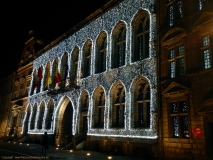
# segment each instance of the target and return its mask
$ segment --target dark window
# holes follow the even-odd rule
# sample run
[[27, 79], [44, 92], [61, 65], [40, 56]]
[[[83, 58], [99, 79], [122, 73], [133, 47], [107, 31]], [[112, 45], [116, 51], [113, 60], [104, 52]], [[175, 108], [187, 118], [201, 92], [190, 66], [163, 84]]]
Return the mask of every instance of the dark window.
[[150, 124], [150, 89], [147, 83], [143, 83], [139, 85], [137, 94], [138, 92], [137, 98], [135, 103], [134, 116], [134, 128], [149, 128]]
[[91, 44], [87, 44], [84, 48], [83, 55], [83, 67], [82, 65], [83, 73], [83, 78], [90, 76], [90, 72], [91, 60]]
[[112, 107], [112, 112], [111, 110], [112, 116], [111, 123], [112, 121], [111, 127], [119, 128], [123, 128], [124, 126], [124, 119], [125, 103], [125, 92], [123, 88], [119, 88], [117, 91], [117, 96], [115, 97], [114, 98], [115, 101]]
[[184, 138], [189, 138], [189, 121], [188, 116], [189, 110], [188, 106], [187, 101], [183, 100], [184, 101], [177, 101], [171, 102], [169, 103], [170, 111], [171, 133], [171, 137]]
[[101, 36], [98, 40], [97, 46], [96, 59], [96, 73], [100, 73], [106, 71], [106, 54], [107, 40], [106, 35], [105, 33], [103, 37]]
[[125, 65], [125, 58], [126, 42], [126, 28], [124, 27], [120, 27], [114, 37], [114, 49], [112, 57], [112, 68], [117, 68], [122, 66]]
[[149, 57], [149, 20], [148, 16], [141, 18], [139, 23], [138, 24], [137, 28], [136, 26], [135, 37], [135, 47], [134, 45], [135, 51], [134, 49], [132, 60], [133, 62], [141, 60]]

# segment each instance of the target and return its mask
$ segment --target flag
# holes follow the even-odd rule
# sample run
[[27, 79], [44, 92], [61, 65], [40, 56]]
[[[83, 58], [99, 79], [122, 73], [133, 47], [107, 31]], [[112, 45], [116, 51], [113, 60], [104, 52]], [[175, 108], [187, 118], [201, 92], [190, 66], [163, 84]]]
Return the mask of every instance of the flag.
[[48, 70], [45, 82], [45, 89], [48, 85], [52, 84], [52, 79], [50, 75], [50, 71]]
[[42, 78], [42, 72], [41, 68], [39, 68], [38, 73], [38, 79], [41, 80]]
[[68, 64], [66, 62], [65, 68], [64, 81], [66, 80], [68, 73]]
[[54, 82], [55, 84], [60, 82], [61, 80], [60, 74], [59, 74], [57, 65], [56, 64], [56, 68], [55, 72], [56, 70], [55, 74], [55, 78]]
[[35, 76], [35, 77], [32, 89], [34, 90], [38, 85], [38, 76]]

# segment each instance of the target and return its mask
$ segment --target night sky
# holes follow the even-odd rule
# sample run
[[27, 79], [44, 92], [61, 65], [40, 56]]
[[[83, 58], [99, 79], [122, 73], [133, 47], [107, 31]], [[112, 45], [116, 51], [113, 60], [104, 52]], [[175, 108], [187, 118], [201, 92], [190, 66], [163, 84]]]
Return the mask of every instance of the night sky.
[[102, 6], [108, 0], [94, 0], [90, 1], [86, 0], [73, 0], [47, 1], [34, 0], [26, 1], [18, 1], [15, 0], [11, 1], [4, 1], [0, 2], [0, 8], [1, 44], [1, 60], [0, 67], [1, 77], [9, 74], [16, 70], [22, 54], [24, 47], [25, 43], [29, 38], [29, 31], [34, 29], [34, 35], [45, 39], [47, 44], [51, 42], [73, 27]]

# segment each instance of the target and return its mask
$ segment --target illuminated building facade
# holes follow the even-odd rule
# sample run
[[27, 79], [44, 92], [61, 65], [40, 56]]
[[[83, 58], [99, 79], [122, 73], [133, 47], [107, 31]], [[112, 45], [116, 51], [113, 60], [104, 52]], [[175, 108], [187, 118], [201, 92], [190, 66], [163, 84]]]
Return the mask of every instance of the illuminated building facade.
[[161, 90], [162, 98], [162, 127], [161, 136], [162, 137], [161, 145], [164, 149], [164, 157], [167, 159], [211, 159], [213, 156], [212, 152], [213, 150], [213, 96], [213, 54], [212, 50], [213, 40], [213, 14], [212, 9], [213, 5], [213, 1], [209, 0], [192, 0], [188, 1], [178, 0], [163, 0], [159, 2], [159, 23], [160, 51], [159, 49], [160, 63]]
[[28, 100], [22, 133], [27, 133], [29, 140], [33, 140], [45, 131], [52, 137], [51, 140], [54, 144], [64, 145], [68, 145], [80, 135], [88, 135], [85, 144], [85, 148], [96, 150], [98, 145], [99, 150], [104, 151], [118, 152], [126, 155], [134, 154], [133, 149], [138, 155], [142, 151], [154, 150], [153, 146], [156, 142], [158, 137], [157, 130], [157, 70], [156, 49], [155, 45], [156, 35], [156, 15], [154, 12], [154, 1], [139, 1], [125, 0], [118, 3], [103, 13], [95, 19], [66, 37], [35, 59], [33, 63], [32, 76], [30, 87]]
[[[30, 81], [28, 93], [28, 97], [22, 98], [24, 101], [23, 105], [18, 105], [19, 98], [13, 99], [12, 96], [17, 90], [7, 91], [1, 91], [0, 105], [4, 106], [6, 97], [11, 97], [10, 109], [1, 109], [1, 122], [7, 128], [1, 130], [1, 135], [5, 136], [11, 133], [11, 127], [6, 125], [16, 121], [10, 121], [10, 114], [19, 109], [19, 118], [24, 113], [23, 120], [17, 121], [16, 126], [21, 122], [22, 126], [16, 129], [19, 136], [26, 135], [26, 141], [39, 143], [41, 135], [46, 131], [50, 137], [50, 143], [70, 147], [77, 147], [79, 138], [85, 138], [84, 147], [87, 149], [116, 154], [129, 155], [139, 157], [158, 157], [164, 159], [212, 159], [213, 141], [213, 58], [212, 52], [213, 40], [213, 16], [212, 11], [213, 2], [209, 0], [163, 0], [159, 1], [149, 0], [124, 0], [119, 2], [115, 0], [110, 1], [80, 24], [69, 31], [35, 54], [33, 63], [25, 64], [32, 75], [25, 76]], [[9, 79], [14, 84], [21, 84], [20, 80], [23, 67], [17, 71], [18, 79], [11, 75]], [[4, 114], [8, 114], [8, 122], [3, 121]], [[0, 83], [5, 85], [6, 80]]]

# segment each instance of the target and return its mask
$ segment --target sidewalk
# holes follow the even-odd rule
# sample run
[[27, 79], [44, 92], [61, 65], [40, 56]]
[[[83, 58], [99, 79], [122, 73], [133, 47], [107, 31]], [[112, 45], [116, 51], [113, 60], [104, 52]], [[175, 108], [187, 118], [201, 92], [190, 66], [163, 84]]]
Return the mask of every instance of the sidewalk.
[[[108, 155], [103, 153], [91, 151], [79, 150], [81, 151], [65, 150], [61, 150], [60, 146], [53, 146], [51, 145], [47, 151], [46, 156], [45, 154], [41, 154], [41, 145], [37, 144], [22, 143], [18, 143], [10, 142], [11, 143], [5, 142], [0, 142], [0, 149], [3, 149], [11, 152], [15, 155], [14, 158], [19, 159], [24, 159], [28, 158], [29, 160], [31, 159], [42, 160], [46, 159], [53, 160], [82, 160], [86, 159], [91, 160], [105, 160], [109, 159], [116, 160], [140, 160], [138, 159], [129, 157], [121, 156]], [[146, 160], [148, 159], [144, 159], [142, 160]]]

